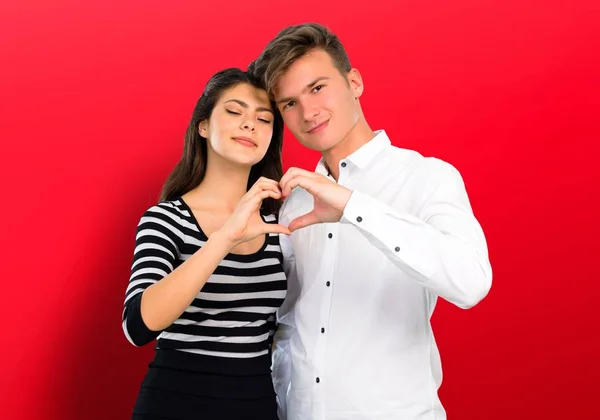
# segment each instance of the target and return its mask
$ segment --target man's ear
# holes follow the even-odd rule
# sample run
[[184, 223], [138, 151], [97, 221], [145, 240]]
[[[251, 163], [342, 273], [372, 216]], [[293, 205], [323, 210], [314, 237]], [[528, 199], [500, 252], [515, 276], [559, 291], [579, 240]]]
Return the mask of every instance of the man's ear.
[[360, 98], [363, 94], [364, 88], [362, 77], [360, 73], [356, 68], [352, 68], [347, 75], [347, 79], [356, 99]]

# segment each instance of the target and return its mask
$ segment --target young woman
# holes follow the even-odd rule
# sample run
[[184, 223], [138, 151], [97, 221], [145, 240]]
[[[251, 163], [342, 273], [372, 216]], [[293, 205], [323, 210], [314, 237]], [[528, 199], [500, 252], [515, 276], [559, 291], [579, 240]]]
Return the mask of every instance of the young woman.
[[139, 222], [130, 279], [126, 292], [123, 316], [123, 329], [129, 341], [138, 347], [157, 339], [155, 356], [143, 381], [133, 412], [133, 419], [246, 419], [277, 420], [276, 403], [271, 376], [270, 347], [274, 330], [274, 314], [285, 298], [287, 288], [278, 236], [290, 231], [277, 223], [276, 217], [281, 197], [278, 182], [282, 176], [281, 155], [283, 128], [281, 117], [263, 88], [245, 72], [238, 69], [228, 69], [215, 74], [209, 81], [194, 110], [186, 135], [183, 156], [164, 186], [160, 202], [146, 211]]

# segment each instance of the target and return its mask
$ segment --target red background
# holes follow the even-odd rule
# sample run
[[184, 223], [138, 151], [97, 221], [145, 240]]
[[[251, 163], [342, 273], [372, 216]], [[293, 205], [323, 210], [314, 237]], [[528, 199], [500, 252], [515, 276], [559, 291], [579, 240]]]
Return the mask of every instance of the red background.
[[[518, 419], [597, 419], [600, 374], [597, 313], [598, 269], [591, 263], [599, 247], [598, 163], [600, 72], [600, 7], [598, 1], [559, 1], [483, 0], [371, 2], [277, 1], [247, 2], [156, 1], [98, 2], [21, 0], [0, 5], [0, 122], [2, 203], [0, 207], [2, 275], [0, 298], [1, 341], [0, 412], [1, 419], [127, 419], [153, 348], [133, 348], [121, 332], [121, 306], [129, 273], [136, 223], [144, 209], [155, 202], [162, 183], [181, 153], [183, 134], [195, 103], [209, 75], [226, 66], [246, 67], [268, 40], [287, 24], [316, 20], [336, 30], [365, 81], [364, 110], [373, 129], [385, 128], [395, 144], [445, 159], [462, 171], [475, 212], [486, 231], [495, 278], [490, 295], [478, 306], [465, 312], [441, 301], [433, 320], [445, 372], [441, 395], [450, 419], [471, 420]], [[313, 169], [317, 156], [302, 149], [287, 133], [284, 163]]]

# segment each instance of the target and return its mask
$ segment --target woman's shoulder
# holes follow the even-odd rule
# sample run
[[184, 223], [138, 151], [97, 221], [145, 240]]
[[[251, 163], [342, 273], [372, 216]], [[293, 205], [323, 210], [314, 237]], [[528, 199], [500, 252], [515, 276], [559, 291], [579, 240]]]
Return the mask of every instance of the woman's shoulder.
[[179, 198], [172, 198], [174, 199], [160, 201], [145, 210], [142, 216], [142, 221], [146, 218], [151, 217], [158, 218], [170, 224], [181, 224], [181, 222], [190, 218], [191, 216], [189, 210], [183, 201]]

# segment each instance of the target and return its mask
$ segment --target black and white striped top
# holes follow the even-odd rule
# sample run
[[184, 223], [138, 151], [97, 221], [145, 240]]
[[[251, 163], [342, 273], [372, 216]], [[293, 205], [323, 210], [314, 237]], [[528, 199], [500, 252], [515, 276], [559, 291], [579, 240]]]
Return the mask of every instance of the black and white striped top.
[[[282, 265], [282, 255], [277, 234], [268, 234], [263, 247], [255, 253], [250, 255], [228, 254], [221, 262], [192, 303], [172, 325], [163, 331], [155, 332], [148, 329], [142, 319], [140, 309], [141, 296], [144, 289], [167, 275], [204, 245], [207, 238], [185, 201], [180, 198], [162, 202], [146, 210], [138, 225], [131, 275], [126, 292], [122, 322], [124, 332], [129, 341], [136, 346], [144, 345], [157, 338], [156, 350], [177, 350], [219, 359], [250, 359], [268, 355], [274, 331], [274, 314], [285, 298], [287, 285]], [[277, 223], [275, 215], [263, 216], [266, 223]]]

